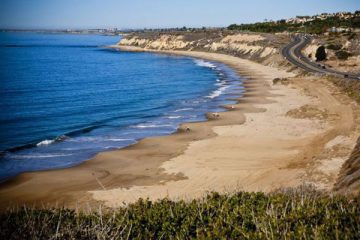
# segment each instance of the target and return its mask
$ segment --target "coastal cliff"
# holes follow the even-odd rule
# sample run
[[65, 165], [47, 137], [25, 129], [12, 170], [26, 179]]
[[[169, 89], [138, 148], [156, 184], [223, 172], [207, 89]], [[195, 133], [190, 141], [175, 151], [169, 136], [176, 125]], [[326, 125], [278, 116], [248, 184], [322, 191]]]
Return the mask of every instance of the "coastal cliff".
[[247, 59], [262, 63], [266, 65], [274, 65], [278, 66], [286, 63], [279, 54], [283, 44], [289, 40], [287, 35], [258, 34], [252, 33], [243, 33], [212, 31], [206, 31], [202, 32], [173, 32], [169, 33], [165, 32], [156, 32], [136, 33], [125, 36], [118, 44], [124, 46], [135, 46], [150, 50], [174, 50], [197, 51], [201, 51], [218, 53], [222, 53]]

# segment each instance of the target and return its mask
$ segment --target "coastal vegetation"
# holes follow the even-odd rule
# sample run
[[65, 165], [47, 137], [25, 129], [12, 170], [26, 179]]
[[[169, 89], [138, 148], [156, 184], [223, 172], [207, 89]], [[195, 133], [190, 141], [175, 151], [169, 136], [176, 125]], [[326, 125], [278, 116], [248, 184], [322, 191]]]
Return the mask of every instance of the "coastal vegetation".
[[191, 239], [195, 238], [204, 239], [360, 239], [360, 197], [331, 196], [308, 187], [295, 188], [268, 194], [262, 193], [239, 192], [232, 194], [209, 193], [204, 199], [188, 201], [172, 201], [168, 199], [163, 199], [156, 202], [141, 199], [134, 203], [116, 210], [106, 209], [100, 209], [86, 213], [63, 208], [50, 208], [39, 209], [22, 207], [17, 209], [10, 210], [0, 215], [0, 239]]
[[[360, 12], [356, 11], [351, 17], [347, 18], [342, 18], [336, 15], [328, 17], [324, 19], [320, 18], [315, 18], [311, 21], [297, 22], [289, 22], [284, 19], [276, 21], [267, 21], [248, 24], [232, 24], [228, 26], [228, 30], [235, 30], [257, 32], [273, 33], [286, 31], [289, 32], [302, 32], [314, 34], [321, 34], [327, 32], [331, 28], [341, 28], [343, 29], [360, 28]], [[311, 18], [304, 16], [300, 16], [297, 18]]]
[[335, 44], [331, 43], [327, 45], [326, 48], [331, 50], [335, 50], [336, 51], [341, 49], [342, 47], [342, 45], [340, 44]]
[[342, 50], [335, 52], [335, 54], [339, 60], [347, 60], [351, 55], [349, 52]]

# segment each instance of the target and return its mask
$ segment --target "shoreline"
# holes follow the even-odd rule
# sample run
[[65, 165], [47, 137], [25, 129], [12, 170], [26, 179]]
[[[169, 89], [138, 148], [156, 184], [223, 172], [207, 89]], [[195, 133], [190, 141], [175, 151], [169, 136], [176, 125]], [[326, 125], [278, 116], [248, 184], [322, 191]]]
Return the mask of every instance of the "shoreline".
[[[75, 167], [67, 169], [55, 170], [22, 174], [0, 185], [0, 209], [9, 206], [10, 201], [13, 205], [32, 204], [38, 206], [45, 204], [66, 206], [72, 208], [97, 205], [98, 201], [103, 202], [106, 206], [115, 207], [122, 203], [135, 201], [139, 197], [149, 197], [153, 200], [166, 196], [175, 199], [179, 198], [182, 194], [170, 193], [171, 187], [176, 187], [183, 183], [190, 184], [197, 172], [188, 175], [191, 169], [202, 171], [190, 161], [194, 156], [199, 158], [204, 157], [199, 152], [191, 153], [192, 146], [201, 145], [207, 141], [217, 141], [219, 136], [232, 134], [228, 128], [233, 128], [237, 131], [246, 123], [247, 115], [263, 113], [267, 111], [265, 106], [273, 104], [285, 91], [272, 93], [271, 84], [275, 77], [289, 77], [293, 74], [246, 60], [222, 54], [184, 51], [149, 51], [149, 52], [181, 55], [221, 62], [231, 67], [241, 76], [247, 78], [243, 83], [245, 91], [234, 107], [225, 112], [220, 113], [220, 117], [215, 119], [208, 116], [208, 121], [182, 124], [177, 132], [166, 136], [146, 138], [133, 145], [117, 150], [100, 153], [93, 158]], [[264, 183], [244, 189], [267, 191], [279, 187], [295, 186], [299, 184], [299, 179], [295, 176], [301, 173], [296, 169], [284, 169], [286, 165], [279, 163], [287, 158], [293, 161], [294, 150], [289, 151], [289, 145], [283, 143], [282, 155], [280, 160], [276, 158], [276, 168], [274, 172], [263, 172], [258, 178], [262, 176], [268, 179], [263, 174], [268, 173], [271, 177], [279, 178], [279, 173], [287, 173], [281, 176], [276, 186], [272, 183]], [[211, 179], [203, 179], [202, 185], [210, 180], [215, 189], [209, 189], [205, 187], [199, 193], [197, 188], [186, 187], [182, 190], [188, 193], [187, 198], [199, 197], [207, 190], [221, 190], [221, 186]], [[204, 173], [207, 177], [214, 172], [219, 172], [215, 168], [221, 168], [222, 162], [217, 162], [212, 170]], [[236, 181], [229, 183], [229, 188], [237, 188], [236, 183], [240, 178], [230, 175]], [[270, 171], [275, 162], [267, 163], [260, 159], [256, 162], [269, 166]], [[132, 51], [145, 51], [131, 47], [121, 49]], [[229, 173], [229, 169], [224, 169], [218, 173], [225, 174]], [[319, 127], [316, 122], [310, 132]], [[244, 126], [249, 130], [248, 134], [253, 134], [254, 130]], [[179, 168], [179, 161], [184, 164], [184, 169]], [[234, 137], [228, 136], [231, 140], [228, 144], [233, 144]], [[304, 97], [300, 103], [306, 102]], [[259, 119], [265, 122], [269, 119]], [[210, 146], [217, 146], [211, 142]], [[190, 150], [190, 157], [186, 158]], [[225, 156], [226, 152], [220, 151]], [[252, 116], [250, 122], [254, 120]], [[230, 173], [234, 170], [230, 168]], [[190, 131], [185, 130], [189, 127]], [[205, 145], [205, 149], [209, 146]]]
[[[222, 96], [230, 93], [228, 89], [236, 90], [231, 97], [237, 96], [242, 93], [242, 80], [240, 77], [234, 80], [231, 77], [224, 79], [223, 76], [229, 74], [237, 74], [233, 70], [224, 66], [217, 62], [209, 62], [194, 58], [188, 58], [195, 63], [193, 65], [198, 65], [203, 68], [211, 69], [216, 75], [216, 82], [214, 78], [213, 80], [215, 88], [202, 96], [197, 96], [200, 98], [211, 99], [195, 107], [187, 105], [182, 107], [190, 107], [193, 109], [201, 108], [203, 104], [208, 109], [204, 110], [197, 110], [192, 113], [186, 114], [179, 113], [170, 109], [166, 112], [161, 113], [166, 115], [171, 114], [180, 115], [174, 117], [182, 120], [174, 123], [169, 117], [168, 121], [162, 124], [169, 124], [172, 128], [170, 133], [169, 129], [167, 133], [161, 132], [154, 132], [152, 128], [156, 123], [150, 127], [153, 135], [137, 138], [127, 137], [134, 142], [125, 145], [121, 145], [121, 147], [109, 149], [100, 150], [95, 154], [87, 159], [83, 160], [79, 160], [76, 164], [66, 167], [50, 168], [42, 170], [30, 171], [21, 172], [24, 173], [36, 172], [54, 170], [58, 170], [75, 167], [95, 157], [98, 153], [121, 149], [137, 143], [140, 139], [161, 136], [167, 136], [175, 133], [180, 125], [181, 124], [189, 122], [201, 122], [209, 120], [212, 114], [218, 111], [220, 112], [227, 111], [230, 107], [233, 101], [228, 98], [231, 98]], [[4, 154], [20, 151], [26, 149], [30, 149], [38, 147], [40, 145], [49, 145], [80, 136], [80, 134], [72, 134], [75, 132], [80, 132], [80, 130], [75, 130], [73, 131], [64, 133], [54, 138], [44, 138], [41, 140], [4, 150]], [[146, 128], [147, 120], [145, 122], [128, 125], [137, 129], [137, 125], [144, 125], [139, 127], [139, 129]], [[0, 178], [0, 184], [12, 179], [18, 175], [9, 176], [6, 178]], [[176, 108], [181, 108], [181, 104], [173, 106]], [[212, 66], [205, 65], [204, 67], [202, 64], [209, 64]], [[189, 116], [196, 116], [193, 119]], [[213, 97], [218, 100], [213, 101]], [[195, 99], [186, 99], [190, 101]], [[216, 94], [215, 97], [211, 95]], [[225, 89], [221, 89], [224, 87], [225, 85]]]

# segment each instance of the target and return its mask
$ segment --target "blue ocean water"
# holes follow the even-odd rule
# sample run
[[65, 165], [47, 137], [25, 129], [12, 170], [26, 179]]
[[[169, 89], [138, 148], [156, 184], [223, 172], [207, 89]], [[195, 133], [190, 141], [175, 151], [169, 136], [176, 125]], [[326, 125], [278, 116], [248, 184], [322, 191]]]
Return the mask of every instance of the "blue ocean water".
[[225, 65], [191, 58], [145, 53], [135, 53], [112, 50], [102, 47], [119, 42], [120, 36], [79, 35], [27, 33], [0, 33], [0, 166], [0, 181], [23, 172], [70, 167], [91, 158], [98, 152], [125, 147], [145, 137], [165, 135], [175, 132], [180, 123], [205, 120], [205, 112], [225, 110], [220, 105], [234, 103], [226, 99], [241, 86], [241, 78]]

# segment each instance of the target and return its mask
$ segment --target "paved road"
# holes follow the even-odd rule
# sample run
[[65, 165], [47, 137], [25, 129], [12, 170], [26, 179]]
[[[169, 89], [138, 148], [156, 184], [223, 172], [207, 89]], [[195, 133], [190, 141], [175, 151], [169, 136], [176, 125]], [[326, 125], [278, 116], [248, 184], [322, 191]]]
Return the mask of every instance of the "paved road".
[[360, 76], [350, 73], [346, 73], [335, 70], [318, 63], [314, 62], [307, 57], [302, 54], [302, 50], [311, 42], [311, 38], [307, 36], [298, 36], [293, 39], [293, 41], [282, 49], [282, 55], [290, 62], [294, 65], [303, 69], [308, 72], [324, 74], [333, 75], [340, 77], [345, 77], [351, 79], [355, 79], [360, 80]]

